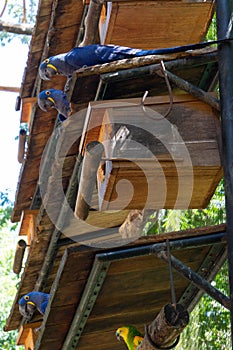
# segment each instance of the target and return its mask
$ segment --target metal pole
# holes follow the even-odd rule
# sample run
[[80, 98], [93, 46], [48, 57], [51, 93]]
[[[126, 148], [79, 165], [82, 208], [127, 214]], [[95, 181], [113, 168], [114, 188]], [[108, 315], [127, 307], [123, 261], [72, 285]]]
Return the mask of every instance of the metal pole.
[[172, 255], [168, 256], [170, 255], [165, 251], [161, 251], [161, 252], [156, 253], [156, 256], [162, 259], [168, 263], [168, 265], [170, 260], [171, 262], [172, 267], [176, 270], [186, 278], [196, 285], [197, 287], [205, 292], [218, 302], [223, 306], [229, 310], [230, 308], [230, 299], [217, 289], [211, 285], [211, 283], [206, 280], [197, 273], [196, 272], [191, 270], [192, 269], [181, 262], [181, 261], [176, 258]]
[[[220, 94], [221, 116], [222, 128], [223, 150], [223, 161], [225, 188], [227, 235], [228, 243], [228, 255], [229, 275], [231, 310], [231, 321], [232, 343], [233, 348], [233, 310], [232, 306], [233, 296], [233, 45], [231, 41], [229, 42], [220, 44], [218, 49], [219, 55], [219, 80]], [[233, 0], [217, 0], [216, 2], [217, 30], [218, 38], [229, 37], [233, 36], [232, 22], [233, 14]]]

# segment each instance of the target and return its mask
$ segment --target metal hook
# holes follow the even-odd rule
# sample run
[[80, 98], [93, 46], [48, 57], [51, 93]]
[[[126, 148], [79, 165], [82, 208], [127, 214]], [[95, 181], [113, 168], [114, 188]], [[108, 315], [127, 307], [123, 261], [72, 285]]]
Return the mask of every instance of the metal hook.
[[170, 82], [167, 75], [165, 66], [163, 60], [161, 60], [160, 63], [162, 73], [165, 79], [166, 84], [168, 89], [169, 94], [170, 102], [168, 110], [164, 116], [165, 119], [170, 113], [172, 109], [173, 103], [173, 98], [172, 89], [170, 83]]
[[147, 92], [146, 90], [141, 100], [141, 106], [144, 108], [145, 101], [148, 94], [148, 90]]

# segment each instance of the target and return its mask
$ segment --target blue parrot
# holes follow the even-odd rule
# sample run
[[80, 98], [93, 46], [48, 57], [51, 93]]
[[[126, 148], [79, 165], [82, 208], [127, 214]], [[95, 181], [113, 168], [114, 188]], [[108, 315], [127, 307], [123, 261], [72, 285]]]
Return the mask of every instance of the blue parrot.
[[74, 71], [83, 67], [92, 66], [98, 64], [102, 64], [118, 60], [136, 57], [151, 55], [171, 54], [174, 53], [203, 48], [207, 46], [230, 40], [233, 38], [227, 38], [223, 39], [195, 44], [191, 44], [183, 46], [179, 46], [167, 48], [146, 50], [113, 45], [102, 45], [96, 44], [80, 47], [76, 47], [66, 53], [59, 54], [46, 59], [40, 64], [39, 72], [41, 79], [48, 80], [53, 76], [57, 74], [68, 76], [71, 76]]
[[50, 296], [50, 294], [48, 294], [41, 292], [32, 291], [22, 297], [21, 298], [18, 303], [19, 305], [19, 313], [27, 319], [30, 319], [36, 309], [43, 315], [44, 315]]
[[54, 89], [49, 89], [43, 91], [39, 93], [38, 98], [38, 104], [41, 109], [47, 112], [49, 108], [54, 108], [58, 111], [59, 115], [58, 116], [61, 122], [62, 122], [67, 119], [71, 110], [70, 107], [66, 94], [63, 91]]

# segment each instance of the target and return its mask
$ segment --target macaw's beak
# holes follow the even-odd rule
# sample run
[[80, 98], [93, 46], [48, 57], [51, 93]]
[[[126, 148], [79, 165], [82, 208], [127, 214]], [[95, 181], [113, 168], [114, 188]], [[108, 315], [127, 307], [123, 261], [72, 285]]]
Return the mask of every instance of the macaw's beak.
[[40, 67], [39, 72], [41, 79], [46, 80], [50, 80], [50, 78], [57, 74], [58, 74], [57, 68], [55, 66], [50, 63], [48, 59], [45, 60], [45, 61], [41, 63]]
[[39, 108], [40, 107], [43, 111], [47, 112], [48, 110], [49, 109], [54, 107], [55, 103], [54, 99], [51, 97], [46, 97], [48, 98], [38, 99]]
[[33, 315], [36, 309], [36, 305], [32, 302], [30, 301], [28, 302], [23, 305], [19, 305], [19, 311], [21, 315], [27, 319], [30, 319]]

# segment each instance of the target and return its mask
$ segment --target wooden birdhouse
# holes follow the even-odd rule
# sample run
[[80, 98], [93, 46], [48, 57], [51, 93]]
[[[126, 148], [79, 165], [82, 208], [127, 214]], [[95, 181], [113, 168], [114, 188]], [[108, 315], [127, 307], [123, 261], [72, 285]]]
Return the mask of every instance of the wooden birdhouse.
[[39, 332], [39, 327], [41, 326], [41, 322], [34, 322], [36, 323], [26, 324], [20, 327], [19, 333], [17, 341], [17, 345], [24, 345], [24, 349], [27, 350], [34, 350], [35, 345], [37, 338], [38, 340]]
[[222, 176], [222, 170], [219, 145], [220, 126], [217, 112], [207, 104], [187, 94], [174, 96], [171, 108], [168, 96], [158, 96], [146, 99], [145, 104], [138, 99], [95, 102], [90, 103], [86, 117], [86, 125], [84, 129], [80, 146], [80, 151], [84, 154], [87, 145], [93, 141], [99, 141], [103, 146], [104, 151], [101, 156], [97, 174], [98, 210], [101, 211], [150, 208], [155, 209], [167, 208], [172, 209], [205, 208], [209, 202]]

